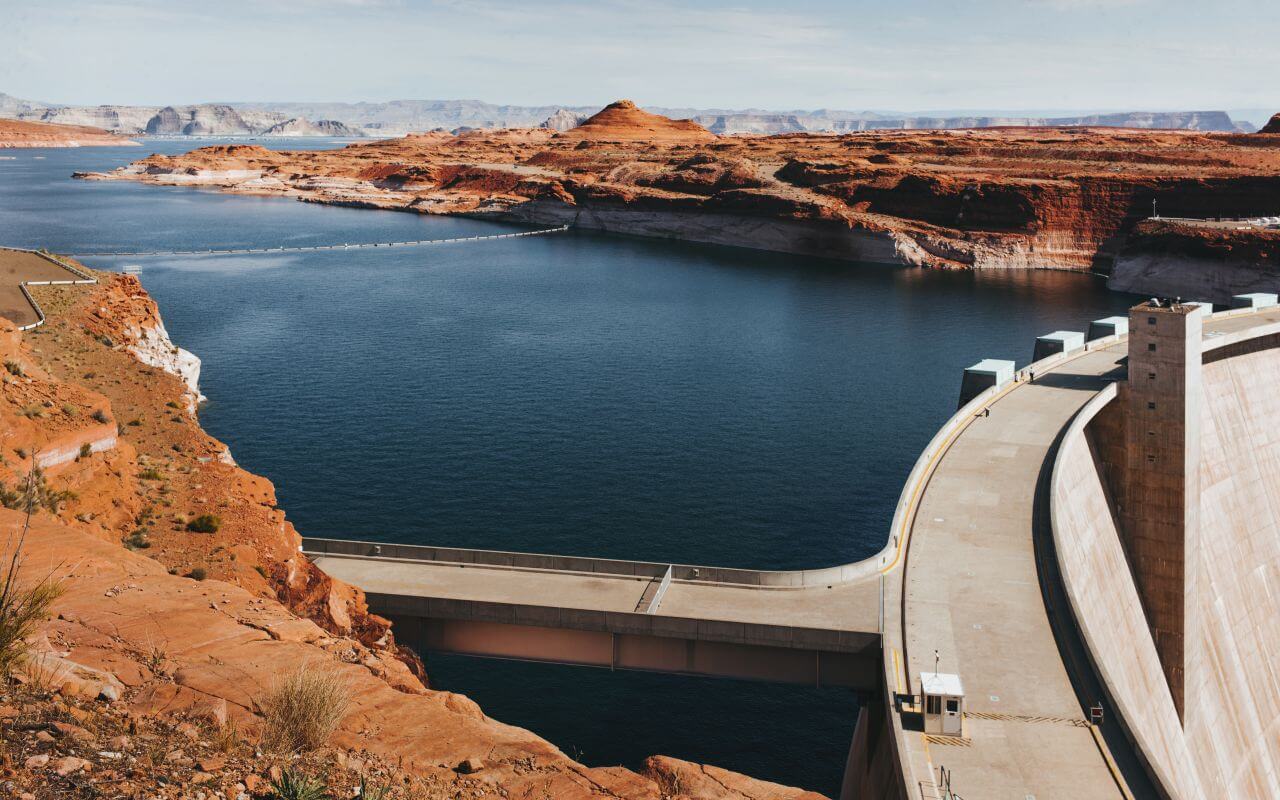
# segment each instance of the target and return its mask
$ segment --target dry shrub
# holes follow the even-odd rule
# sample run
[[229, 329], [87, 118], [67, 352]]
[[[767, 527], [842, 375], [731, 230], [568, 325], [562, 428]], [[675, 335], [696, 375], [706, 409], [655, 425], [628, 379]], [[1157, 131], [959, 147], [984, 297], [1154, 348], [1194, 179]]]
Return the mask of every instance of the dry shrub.
[[350, 698], [346, 684], [332, 666], [314, 663], [302, 666], [278, 680], [262, 704], [264, 713], [263, 744], [269, 749], [281, 752], [293, 752], [316, 749], [326, 742], [345, 714]]
[[[0, 552], [3, 556], [0, 560], [0, 679], [7, 679], [17, 667], [26, 660], [28, 647], [26, 640], [48, 616], [49, 608], [62, 593], [62, 587], [47, 575], [37, 581], [20, 580], [22, 569], [22, 550], [29, 527], [30, 517], [36, 501], [29, 493], [25, 498], [26, 519], [19, 533], [10, 535]], [[34, 487], [36, 472], [34, 468], [26, 484]]]

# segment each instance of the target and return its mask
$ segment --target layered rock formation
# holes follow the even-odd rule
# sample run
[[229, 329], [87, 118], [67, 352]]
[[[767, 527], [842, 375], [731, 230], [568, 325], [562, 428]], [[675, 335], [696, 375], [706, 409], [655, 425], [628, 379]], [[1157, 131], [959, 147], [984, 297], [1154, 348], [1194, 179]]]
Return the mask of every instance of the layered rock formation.
[[365, 136], [363, 131], [334, 120], [320, 120], [313, 123], [304, 118], [292, 118], [266, 129], [262, 135], [267, 136], [295, 137], [306, 136], [329, 136], [343, 138], [361, 138]]
[[725, 114], [721, 115], [699, 115], [692, 119], [715, 134], [769, 134], [799, 132], [810, 130], [819, 130], [808, 128], [796, 114]]
[[289, 117], [279, 112], [253, 109], [237, 109], [225, 104], [206, 104], [168, 107], [106, 105], [94, 106], [52, 106], [20, 100], [7, 95], [0, 95], [0, 117], [25, 121], [101, 128], [105, 131], [129, 135], [140, 134], [174, 136], [248, 136], [265, 134], [286, 136], [364, 136], [363, 131], [333, 120], [323, 120], [313, 123], [302, 117]]
[[1116, 290], [1149, 295], [1180, 297], [1227, 305], [1233, 295], [1252, 292], [1280, 292], [1280, 225], [1272, 228], [1246, 223], [1223, 223], [1168, 220], [1149, 220], [1138, 224], [1118, 256], [1107, 285]]
[[145, 133], [150, 135], [241, 136], [263, 132], [283, 122], [278, 115], [256, 112], [242, 115], [228, 105], [200, 105], [175, 108], [171, 106], [161, 109], [146, 122]]
[[[792, 110], [670, 108], [649, 106], [648, 111], [670, 117], [689, 118], [719, 134], [804, 132], [843, 132], [865, 130], [951, 129], [1000, 126], [1039, 127], [1090, 126], [1251, 132], [1253, 125], [1232, 120], [1225, 111], [1124, 112], [1067, 116], [1010, 115], [987, 112], [946, 116], [828, 109]], [[525, 106], [492, 104], [476, 100], [400, 100], [374, 103], [225, 103], [247, 120], [260, 119], [264, 124], [253, 124], [256, 134], [290, 118], [335, 120], [350, 127], [388, 136], [433, 130], [482, 129], [544, 126], [563, 131], [600, 110], [598, 106]], [[93, 125], [117, 132], [141, 133], [160, 107], [107, 105], [93, 107], [49, 105], [0, 94], [0, 117]]]
[[578, 227], [865, 261], [949, 268], [1024, 267], [1107, 271], [1133, 225], [1150, 215], [1154, 200], [1162, 214], [1193, 217], [1273, 214], [1280, 181], [1280, 143], [1264, 136], [1096, 129], [1001, 129], [936, 132], [895, 131], [840, 135], [795, 134], [719, 137], [694, 123], [649, 114], [624, 101], [614, 104], [572, 130], [525, 129], [425, 135], [352, 145], [337, 151], [280, 153], [252, 147], [207, 148], [176, 157], [151, 157], [100, 178], [221, 187], [231, 191], [292, 196], [303, 200], [432, 213], [467, 214], [537, 224], [572, 224]]
[[558, 110], [543, 121], [538, 127], [548, 129], [559, 131], [563, 131], [571, 129], [579, 125], [588, 119], [588, 115], [576, 113], [563, 108]]
[[[229, 790], [266, 766], [254, 750], [263, 698], [278, 678], [302, 664], [339, 674], [352, 702], [322, 758], [357, 776], [373, 765], [431, 797], [538, 798], [705, 798], [709, 800], [819, 800], [817, 795], [671, 759], [652, 758], [641, 773], [614, 767], [585, 768], [530, 732], [493, 721], [464, 696], [426, 689], [419, 660], [398, 648], [386, 621], [368, 613], [361, 591], [329, 578], [298, 553], [299, 537], [277, 504], [271, 482], [235, 467], [224, 445], [203, 432], [190, 402], [197, 393], [194, 357], [170, 343], [155, 305], [133, 276], [101, 273], [99, 285], [32, 287], [49, 320], [23, 335], [5, 318], [0, 323], [0, 452], [0, 543], [11, 542], [25, 523], [13, 489], [37, 466], [40, 502], [23, 550], [24, 570], [58, 580], [64, 590], [51, 618], [31, 641], [34, 655], [22, 672], [24, 680], [58, 691], [67, 705], [99, 698], [125, 706], [139, 739], [181, 726], [178, 748], [209, 756], [210, 719], [249, 745], [226, 744], [222, 758], [199, 762], [162, 748], [163, 768], [109, 753], [131, 749], [92, 739], [109, 721], [59, 744], [34, 738], [42, 728], [10, 728], [11, 719], [28, 711], [0, 703], [0, 781], [22, 753], [20, 786], [71, 792], [62, 780], [73, 773], [114, 786], [126, 779], [142, 797], [189, 797], [184, 780]], [[206, 514], [217, 522], [199, 527], [187, 523]], [[73, 754], [56, 757], [76, 741], [86, 745]], [[73, 717], [82, 722], [92, 716], [78, 707]]]
[[708, 142], [715, 140], [715, 135], [691, 120], [674, 120], [644, 111], [630, 100], [621, 100], [607, 106], [578, 125], [562, 134], [566, 138], [572, 140], [601, 141], [614, 142], [618, 141], [656, 143], [685, 142], [689, 143]]
[[138, 144], [124, 137], [112, 134], [100, 128], [7, 120], [0, 120], [0, 148], [67, 147], [94, 146], [130, 146]]

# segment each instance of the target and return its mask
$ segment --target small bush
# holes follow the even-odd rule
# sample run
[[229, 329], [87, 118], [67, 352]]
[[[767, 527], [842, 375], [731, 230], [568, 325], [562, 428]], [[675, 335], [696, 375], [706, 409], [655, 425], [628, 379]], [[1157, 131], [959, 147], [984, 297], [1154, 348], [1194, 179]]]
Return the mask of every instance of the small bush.
[[87, 458], [93, 454], [92, 445], [89, 443], [85, 443], [81, 445], [79, 452], [79, 458]]
[[78, 415], [79, 411], [75, 406], [65, 402], [61, 407], [62, 412], [68, 416], [72, 416], [73, 417]]
[[94, 411], [91, 417], [94, 421], [104, 424], [110, 421], [104, 410], [99, 409]]
[[25, 373], [21, 365], [15, 361], [11, 360], [5, 360], [4, 365], [5, 369], [11, 374], [17, 377], [22, 377]]
[[130, 549], [146, 549], [151, 546], [147, 535], [147, 531], [143, 529], [135, 529], [127, 538], [125, 542], [126, 547]]
[[189, 577], [197, 581], [204, 581], [207, 577], [207, 571], [202, 567], [194, 567], [189, 573]]
[[263, 743], [267, 748], [281, 752], [294, 752], [315, 749], [325, 744], [345, 714], [349, 701], [349, 693], [345, 684], [335, 671], [319, 663], [303, 666], [279, 680], [262, 704], [264, 712]]
[[218, 516], [210, 514], [202, 514], [187, 523], [186, 528], [188, 531], [200, 533], [215, 533], [220, 529], [221, 521]]
[[28, 475], [20, 479], [13, 490], [0, 482], [0, 504], [7, 508], [33, 513], [41, 507], [54, 514], [58, 513], [63, 503], [77, 498], [76, 492], [68, 490], [55, 490], [48, 485], [42, 470], [36, 468]]
[[270, 781], [271, 797], [281, 800], [329, 800], [328, 788], [323, 779], [309, 777], [289, 769], [282, 771], [281, 778]]
[[162, 474], [154, 468], [149, 468], [140, 472], [138, 476], [140, 480], [157, 481], [162, 480], [163, 478]]

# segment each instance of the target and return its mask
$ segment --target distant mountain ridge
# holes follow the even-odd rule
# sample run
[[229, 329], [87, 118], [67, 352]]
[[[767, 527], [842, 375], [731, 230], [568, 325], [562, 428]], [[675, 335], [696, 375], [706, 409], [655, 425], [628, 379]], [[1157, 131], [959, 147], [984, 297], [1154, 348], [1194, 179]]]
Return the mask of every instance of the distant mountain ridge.
[[[420, 131], [543, 126], [561, 130], [602, 110], [599, 106], [503, 105], [474, 100], [403, 100], [353, 103], [257, 102], [212, 103], [166, 107], [109, 105], [97, 106], [54, 105], [24, 100], [0, 93], [0, 118], [95, 126], [117, 133], [210, 136], [288, 135], [343, 136], [397, 136]], [[643, 110], [676, 119], [690, 119], [717, 134], [761, 134], [906, 129], [946, 129], [1009, 126], [1041, 127], [1085, 126], [1253, 132], [1255, 125], [1234, 121], [1226, 111], [1123, 112], [1061, 116], [997, 114], [918, 115], [885, 112], [820, 109], [787, 111], [678, 108], [651, 106]]]
[[226, 104], [202, 104], [164, 107], [107, 105], [93, 106], [60, 106], [28, 101], [0, 93], [0, 118], [78, 126], [90, 126], [125, 135], [194, 136], [254, 136], [258, 135], [363, 137], [366, 133], [333, 120], [320, 120], [316, 122], [275, 111], [261, 111], [254, 109], [238, 109]]

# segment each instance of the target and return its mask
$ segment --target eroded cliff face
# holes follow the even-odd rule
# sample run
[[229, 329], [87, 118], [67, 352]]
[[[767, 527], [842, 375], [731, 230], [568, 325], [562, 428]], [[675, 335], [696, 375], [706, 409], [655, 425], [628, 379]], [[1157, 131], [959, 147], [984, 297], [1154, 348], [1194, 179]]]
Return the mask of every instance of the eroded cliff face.
[[1165, 296], [1175, 296], [1221, 304], [1229, 303], [1233, 295], [1252, 292], [1280, 292], [1280, 230], [1248, 225], [1180, 222], [1176, 220], [1149, 220], [1137, 225], [1119, 254], [1107, 284], [1118, 291]]
[[580, 227], [844, 258], [945, 268], [1033, 267], [1107, 271], [1128, 231], [1154, 209], [1169, 216], [1244, 216], [1271, 213], [1280, 183], [1280, 137], [1104, 129], [994, 129], [951, 131], [889, 131], [844, 135], [792, 134], [720, 137], [688, 120], [669, 120], [622, 101], [568, 131], [521, 129], [426, 134], [353, 145], [337, 151], [273, 153], [257, 147], [208, 148], [176, 157], [150, 157], [110, 174], [82, 176], [219, 187], [230, 191], [290, 196], [309, 201], [432, 213], [464, 214], [540, 224], [570, 222]]
[[[53, 761], [36, 756], [20, 773], [21, 787], [73, 786], [75, 776], [106, 780], [154, 797], [181, 797], [195, 783], [235, 796], [278, 764], [253, 752], [262, 700], [278, 677], [305, 663], [338, 671], [353, 700], [326, 753], [310, 760], [348, 777], [374, 770], [430, 797], [555, 798], [690, 798], [818, 800], [814, 794], [672, 759], [652, 758], [642, 771], [582, 767], [533, 733], [492, 720], [464, 696], [427, 689], [419, 660], [397, 647], [388, 622], [369, 613], [361, 591], [329, 578], [298, 553], [299, 537], [277, 504], [271, 482], [235, 467], [224, 445], [201, 430], [192, 402], [198, 393], [192, 358], [169, 341], [155, 304], [133, 276], [101, 273], [96, 287], [33, 287], [49, 322], [24, 334], [0, 318], [0, 485], [11, 491], [37, 466], [42, 506], [34, 515], [23, 553], [27, 570], [59, 580], [65, 592], [36, 638], [24, 679], [58, 690], [63, 699], [51, 713], [84, 721], [99, 697], [124, 706], [141, 743], [155, 738], [152, 731], [187, 726], [175, 745], [192, 755], [123, 773], [90, 731], [48, 747], [75, 753]], [[210, 720], [232, 720], [249, 744], [209, 757]], [[0, 764], [27, 757], [29, 734], [0, 735]], [[0, 505], [0, 543], [23, 527], [23, 513]], [[45, 713], [44, 707], [0, 705], [0, 729], [14, 715]], [[186, 523], [205, 514], [219, 518], [214, 532], [192, 530]]]
[[99, 128], [79, 125], [54, 124], [0, 119], [0, 149], [9, 148], [106, 146], [133, 146], [137, 143]]

